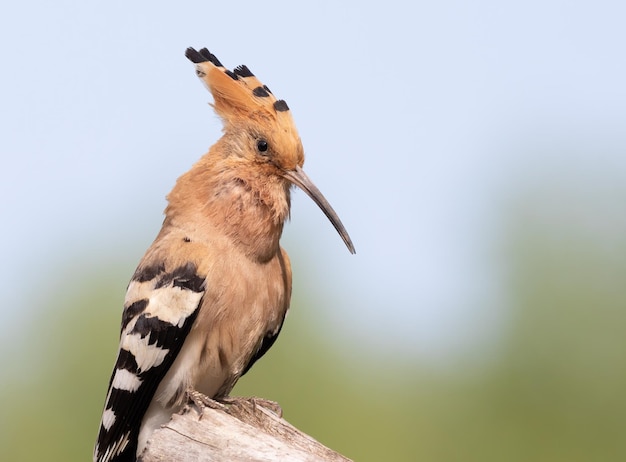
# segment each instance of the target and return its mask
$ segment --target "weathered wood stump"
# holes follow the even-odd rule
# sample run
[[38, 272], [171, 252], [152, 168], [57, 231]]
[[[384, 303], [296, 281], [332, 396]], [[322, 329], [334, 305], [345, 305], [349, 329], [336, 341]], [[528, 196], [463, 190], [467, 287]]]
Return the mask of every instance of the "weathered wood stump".
[[140, 458], [141, 462], [173, 461], [188, 462], [231, 461], [266, 461], [351, 462], [349, 459], [333, 451], [299, 430], [254, 399], [235, 399], [222, 409], [205, 408], [201, 411], [194, 405], [190, 404], [179, 414], [173, 416], [170, 422], [154, 433]]

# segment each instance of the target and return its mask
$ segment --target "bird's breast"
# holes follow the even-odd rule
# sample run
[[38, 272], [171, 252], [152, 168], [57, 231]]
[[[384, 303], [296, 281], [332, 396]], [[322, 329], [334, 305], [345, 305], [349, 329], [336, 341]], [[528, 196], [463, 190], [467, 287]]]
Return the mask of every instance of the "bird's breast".
[[278, 254], [266, 263], [253, 262], [241, 254], [214, 266], [207, 276], [206, 289], [199, 315], [192, 332], [202, 344], [199, 361], [200, 367], [195, 381], [198, 390], [210, 396], [218, 397], [228, 394], [267, 334], [278, 330], [288, 309], [291, 289], [291, 276], [279, 249]]

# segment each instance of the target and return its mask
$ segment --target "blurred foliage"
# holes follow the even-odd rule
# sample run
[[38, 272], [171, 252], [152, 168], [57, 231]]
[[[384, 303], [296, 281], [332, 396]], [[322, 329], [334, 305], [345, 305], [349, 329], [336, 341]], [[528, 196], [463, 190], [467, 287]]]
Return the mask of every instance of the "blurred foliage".
[[[262, 396], [280, 402], [289, 421], [329, 446], [358, 461], [552, 461], [626, 460], [626, 393], [626, 258], [626, 238], [614, 235], [610, 243], [574, 223], [561, 220], [550, 208], [536, 214], [541, 200], [534, 199], [511, 212], [505, 257], [513, 315], [509, 330], [489, 366], [457, 373], [430, 371], [417, 360], [364, 358], [356, 365], [341, 359], [312, 316], [316, 300], [297, 296], [278, 343], [237, 386], [233, 394]], [[112, 272], [104, 271], [97, 277], [76, 277], [47, 297], [46, 315], [28, 333], [35, 342], [16, 346], [10, 353], [15, 368], [1, 378], [0, 461], [89, 460], [115, 355], [123, 289], [119, 277], [103, 278]]]

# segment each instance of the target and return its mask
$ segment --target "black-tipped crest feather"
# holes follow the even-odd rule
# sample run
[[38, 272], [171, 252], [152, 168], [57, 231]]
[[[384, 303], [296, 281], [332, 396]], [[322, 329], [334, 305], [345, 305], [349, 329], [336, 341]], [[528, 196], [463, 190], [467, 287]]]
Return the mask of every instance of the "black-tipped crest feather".
[[247, 77], [253, 77], [254, 75], [246, 65], [241, 65], [234, 68], [234, 73], [240, 77], [246, 78]]
[[287, 104], [284, 100], [278, 100], [273, 103], [273, 105], [274, 109], [278, 112], [290, 111], [289, 110], [289, 108]]
[[190, 47], [186, 49], [185, 56], [192, 62], [196, 64], [208, 61], [205, 57], [201, 55], [198, 51], [191, 47]]
[[214, 54], [210, 53], [210, 52], [207, 48], [203, 48], [198, 52], [209, 61], [216, 66], [220, 67], [224, 67], [222, 64]]

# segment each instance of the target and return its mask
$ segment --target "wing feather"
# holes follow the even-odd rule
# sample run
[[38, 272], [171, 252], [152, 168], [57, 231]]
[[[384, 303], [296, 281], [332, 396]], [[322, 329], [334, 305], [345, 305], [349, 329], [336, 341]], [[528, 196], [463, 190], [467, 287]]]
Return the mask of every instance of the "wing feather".
[[98, 462], [135, 461], [138, 434], [143, 417], [161, 381], [171, 366], [183, 345], [184, 341], [196, 318], [205, 292], [205, 275], [198, 274], [196, 265], [189, 262], [182, 265], [169, 268], [165, 261], [140, 266], [133, 276], [128, 288], [122, 322], [119, 353], [112, 374], [93, 459]]

